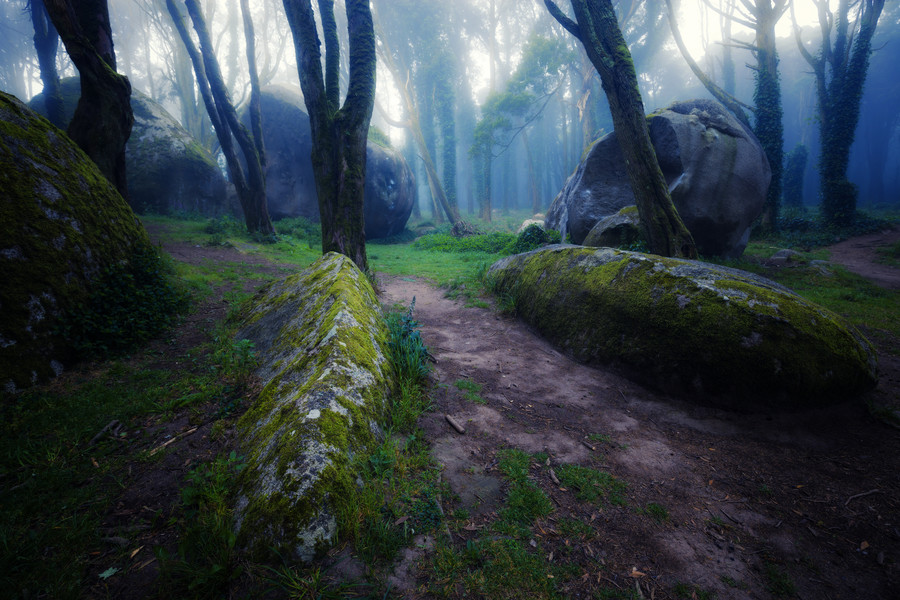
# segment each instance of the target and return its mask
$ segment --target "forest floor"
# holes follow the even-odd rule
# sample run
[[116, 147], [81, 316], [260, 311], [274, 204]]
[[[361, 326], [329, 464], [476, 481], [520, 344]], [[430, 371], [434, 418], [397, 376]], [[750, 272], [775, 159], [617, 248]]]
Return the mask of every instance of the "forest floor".
[[[555, 593], [568, 598], [894, 598], [900, 585], [900, 430], [874, 417], [864, 403], [856, 402], [827, 409], [784, 414], [768, 412], [740, 414], [699, 406], [646, 389], [607, 370], [583, 366], [562, 355], [520, 321], [491, 309], [468, 307], [422, 278], [378, 275], [384, 306], [414, 304], [424, 340], [436, 360], [431, 377], [432, 410], [419, 420], [451, 493], [444, 500], [443, 510], [465, 518], [450, 530], [419, 538], [386, 572], [390, 597], [462, 596], [468, 577], [482, 577], [479, 589], [496, 589], [495, 597], [525, 597], [533, 582], [504, 579], [505, 573], [487, 571], [492, 559], [500, 572], [499, 550], [489, 545], [512, 538], [496, 530], [512, 484], [499, 467], [505, 448], [528, 452], [527, 480], [552, 500], [552, 511], [534, 521], [526, 551], [548, 578], [560, 577]], [[144, 428], [148, 449], [166, 443], [161, 459], [129, 464], [130, 483], [105, 517], [103, 527], [120, 532], [151, 515], [175, 515], [189, 468], [233, 447], [233, 437], [213, 435], [216, 413], [212, 407], [172, 419], [148, 418]], [[215, 290], [157, 350], [157, 360], [176, 368], [227, 314], [226, 294], [238, 290], [249, 293], [266, 280], [297, 270], [236, 249], [165, 241], [161, 245], [175, 260], [223, 271], [240, 264], [241, 274]], [[137, 529], [127, 542], [131, 564], [113, 579], [102, 575], [110, 551], [98, 553], [90, 570], [99, 577], [86, 595], [124, 598], [147, 597], [160, 566], [146, 548], [157, 546], [176, 552], [177, 528], [156, 525]], [[900, 269], [879, 263], [875, 248], [898, 242], [900, 231], [846, 241], [831, 248], [831, 259], [887, 287], [896, 287]], [[882, 379], [870, 399], [874, 406], [900, 406], [900, 339], [877, 336]], [[346, 547], [321, 564], [328, 578], [364, 576], [367, 570]], [[591, 484], [577, 483], [577, 473], [600, 473], [595, 483], [609, 494], [591, 498], [581, 492]], [[449, 425], [446, 415], [466, 427], [463, 435]], [[465, 553], [482, 547], [482, 557], [472, 562]], [[575, 471], [565, 465], [580, 465], [592, 471]], [[440, 560], [445, 567], [440, 577], [434, 569]]]

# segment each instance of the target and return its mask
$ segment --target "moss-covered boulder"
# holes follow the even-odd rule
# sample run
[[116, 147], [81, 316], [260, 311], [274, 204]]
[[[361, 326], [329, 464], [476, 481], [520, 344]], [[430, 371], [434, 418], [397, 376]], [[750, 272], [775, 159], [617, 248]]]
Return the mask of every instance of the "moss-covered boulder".
[[378, 302], [367, 279], [347, 257], [331, 252], [304, 271], [268, 286], [253, 300], [237, 337], [254, 341], [260, 363], [258, 373], [265, 385], [259, 399], [240, 420], [239, 427], [248, 464], [242, 475], [242, 492], [235, 507], [240, 539], [252, 552], [265, 552], [270, 546], [307, 562], [333, 541], [340, 521], [352, 512], [357, 486], [353, 467], [356, 457], [368, 455], [380, 435], [379, 424], [385, 413], [394, 378], [385, 352], [387, 335]]
[[513, 295], [519, 315], [547, 338], [580, 361], [617, 366], [628, 376], [669, 393], [683, 394], [692, 400], [747, 410], [763, 407], [816, 407], [849, 399], [874, 386], [877, 379], [876, 355], [870, 344], [839, 316], [800, 297], [775, 282], [748, 273], [715, 265], [603, 248], [558, 246], [506, 258], [493, 265], [488, 273], [500, 291]]
[[64, 318], [71, 317], [88, 298], [91, 282], [109, 267], [127, 261], [135, 252], [151, 247], [146, 233], [130, 208], [87, 156], [61, 131], [13, 97], [0, 92], [0, 274], [0, 385], [10, 392], [57, 374], [75, 358], [71, 345], [59, 332], [58, 327]]
[[[217, 217], [227, 211], [226, 192], [227, 183], [223, 174], [208, 151], [204, 148], [159, 104], [141, 92], [134, 89], [131, 100], [135, 120], [131, 135], [126, 146], [126, 162], [129, 202], [136, 212], [158, 214], [191, 213]], [[80, 94], [80, 79], [75, 77], [62, 80], [61, 87], [64, 100], [66, 122], [55, 124], [64, 129], [73, 116]], [[30, 108], [45, 115], [45, 101], [40, 93], [29, 102]]]
[[636, 206], [632, 205], [624, 208], [612, 215], [601, 219], [590, 231], [581, 245], [593, 247], [630, 247], [634, 244], [642, 242], [643, 236], [639, 214]]

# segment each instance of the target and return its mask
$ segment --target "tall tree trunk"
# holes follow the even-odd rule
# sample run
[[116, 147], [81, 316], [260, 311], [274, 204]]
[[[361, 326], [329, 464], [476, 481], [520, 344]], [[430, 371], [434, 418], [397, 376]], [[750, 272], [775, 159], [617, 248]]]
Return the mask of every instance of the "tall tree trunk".
[[528, 137], [527, 131], [523, 128], [522, 133], [523, 148], [525, 152], [529, 178], [529, 185], [531, 200], [531, 208], [532, 214], [536, 214], [540, 212], [540, 198], [538, 190], [538, 181], [531, 148]]
[[66, 124], [64, 106], [60, 86], [60, 81], [56, 65], [59, 37], [47, 12], [43, 0], [31, 0], [31, 16], [34, 29], [34, 43], [38, 58], [45, 106], [49, 120], [58, 127], [65, 128]]
[[[166, 0], [167, 7], [193, 64], [199, 88], [227, 162], [233, 183], [243, 210], [248, 231], [269, 237], [275, 233], [267, 209], [265, 178], [258, 146], [253, 137], [240, 122], [225, 86], [203, 14], [196, 0], [186, 0], [185, 4], [194, 26], [200, 45], [199, 52], [187, 30], [180, 13], [173, 0]], [[246, 175], [235, 151], [232, 136], [236, 139], [244, 157], [247, 168]]]
[[826, 13], [827, 5], [819, 5], [819, 20], [823, 38], [821, 51], [814, 57], [807, 51], [800, 38], [800, 32], [795, 20], [795, 36], [798, 47], [805, 60], [812, 66], [816, 77], [821, 145], [819, 168], [822, 192], [822, 212], [825, 222], [834, 225], [846, 225], [852, 223], [855, 217], [858, 191], [847, 178], [850, 153], [859, 119], [861, 100], [868, 69], [872, 38], [884, 6], [884, 0], [861, 0], [855, 36], [850, 28], [849, 15], [852, 2], [841, 0], [836, 14]]
[[779, 62], [775, 42], [775, 25], [782, 14], [767, 0], [756, 3], [759, 8], [757, 13], [756, 48], [757, 63], [754, 74], [756, 81], [754, 93], [755, 117], [754, 131], [768, 159], [771, 172], [771, 178], [761, 219], [763, 228], [771, 231], [777, 229], [777, 220], [782, 191], [783, 153], [783, 114], [778, 67]]
[[349, 85], [344, 104], [340, 106], [339, 70], [340, 54], [333, 0], [318, 0], [325, 42], [325, 73], [322, 72], [322, 59], [315, 18], [310, 0], [284, 0], [284, 6], [293, 35], [300, 82], [311, 125], [313, 165], [322, 224], [322, 252], [335, 251], [350, 257], [362, 271], [368, 270], [365, 242], [364, 213], [364, 194], [367, 133], [374, 105], [376, 64], [374, 26], [368, 0], [345, 0], [349, 39]]
[[638, 88], [637, 79], [630, 53], [619, 28], [611, 0], [570, 0], [576, 19], [575, 23], [564, 15], [552, 0], [545, 0], [545, 4], [553, 16], [584, 45], [586, 52], [600, 75], [602, 87], [608, 99], [617, 137], [623, 156], [643, 227], [651, 252], [659, 255], [692, 258], [697, 256], [695, 242], [682, 221], [670, 197], [667, 184], [659, 166], [650, 138], [643, 105]]
[[67, 133], [97, 165], [103, 175], [114, 184], [121, 195], [127, 200], [127, 181], [125, 161], [125, 146], [130, 135], [134, 119], [130, 103], [131, 85], [126, 77], [117, 73], [106, 0], [93, 0], [74, 3], [70, 0], [45, 0], [46, 9], [80, 75], [81, 85], [81, 96]]

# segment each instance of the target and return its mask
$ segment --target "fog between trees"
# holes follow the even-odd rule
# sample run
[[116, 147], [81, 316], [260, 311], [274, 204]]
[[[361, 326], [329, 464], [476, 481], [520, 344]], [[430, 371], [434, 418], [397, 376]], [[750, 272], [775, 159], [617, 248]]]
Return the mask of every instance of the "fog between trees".
[[[595, 138], [612, 130], [612, 120], [596, 71], [579, 43], [552, 18], [543, 3], [508, 0], [374, 0], [373, 5], [377, 49], [376, 98], [372, 124], [403, 152], [416, 172], [419, 191], [418, 212], [439, 222], [492, 208], [544, 211]], [[128, 76], [133, 87], [161, 103], [207, 148], [219, 153], [219, 145], [200, 98], [188, 56], [162, 0], [109, 0], [118, 71]], [[886, 1], [871, 42], [872, 53], [847, 173], [849, 181], [857, 186], [860, 207], [900, 203], [900, 80], [895, 76], [900, 54], [900, 5]], [[710, 96], [675, 45], [663, 2], [618, 1], [615, 5], [619, 23], [632, 55], [647, 113], [677, 100]], [[674, 3], [680, 30], [699, 67], [740, 102], [754, 107], [755, 58], [747, 48], [756, 38], [739, 11], [735, 19], [724, 18], [734, 4], [724, 0], [684, 0]], [[820, 205], [817, 165], [821, 155], [816, 75], [791, 34], [791, 12], [785, 10], [775, 28], [781, 96], [784, 155], [803, 144], [809, 157], [803, 173], [802, 201], [808, 205]], [[26, 0], [0, 0], [0, 88], [26, 101], [42, 90], [31, 15]], [[299, 87], [294, 46], [281, 0], [250, 0], [260, 84]], [[250, 100], [250, 80], [239, 0], [201, 1], [225, 83], [238, 109]], [[812, 57], [819, 56], [822, 35], [811, 0], [794, 0], [803, 48]], [[340, 52], [339, 79], [343, 98], [349, 78], [347, 24], [342, 0], [335, 5]], [[60, 43], [55, 58], [61, 78], [78, 74]], [[489, 149], [475, 136], [490, 129]], [[849, 25], [852, 30], [859, 3], [851, 3]], [[490, 156], [490, 175], [485, 177], [485, 150]], [[556, 3], [571, 16], [569, 2]]]

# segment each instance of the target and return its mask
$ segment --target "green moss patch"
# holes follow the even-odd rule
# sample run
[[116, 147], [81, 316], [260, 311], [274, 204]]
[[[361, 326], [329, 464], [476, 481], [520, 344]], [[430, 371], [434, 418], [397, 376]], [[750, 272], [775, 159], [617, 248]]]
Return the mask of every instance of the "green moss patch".
[[877, 379], [876, 357], [870, 344], [838, 315], [807, 301], [774, 282], [741, 271], [694, 261], [685, 261], [604, 248], [558, 247], [502, 259], [488, 271], [499, 294], [515, 291], [516, 312], [556, 344], [581, 361], [615, 365], [632, 377], [667, 392], [679, 393], [693, 399], [737, 408], [818, 406], [849, 399], [874, 386]]
[[259, 293], [242, 316], [244, 325], [236, 335], [254, 342], [261, 366], [258, 373], [265, 384], [259, 398], [238, 423], [249, 463], [242, 477], [243, 492], [236, 505], [241, 539], [253, 552], [266, 552], [271, 546], [307, 562], [333, 541], [343, 518], [353, 513], [358, 479], [352, 468], [356, 457], [368, 455], [377, 444], [394, 376], [387, 358], [387, 333], [375, 294], [366, 278], [347, 257], [330, 252], [303, 272], [274, 283]]

